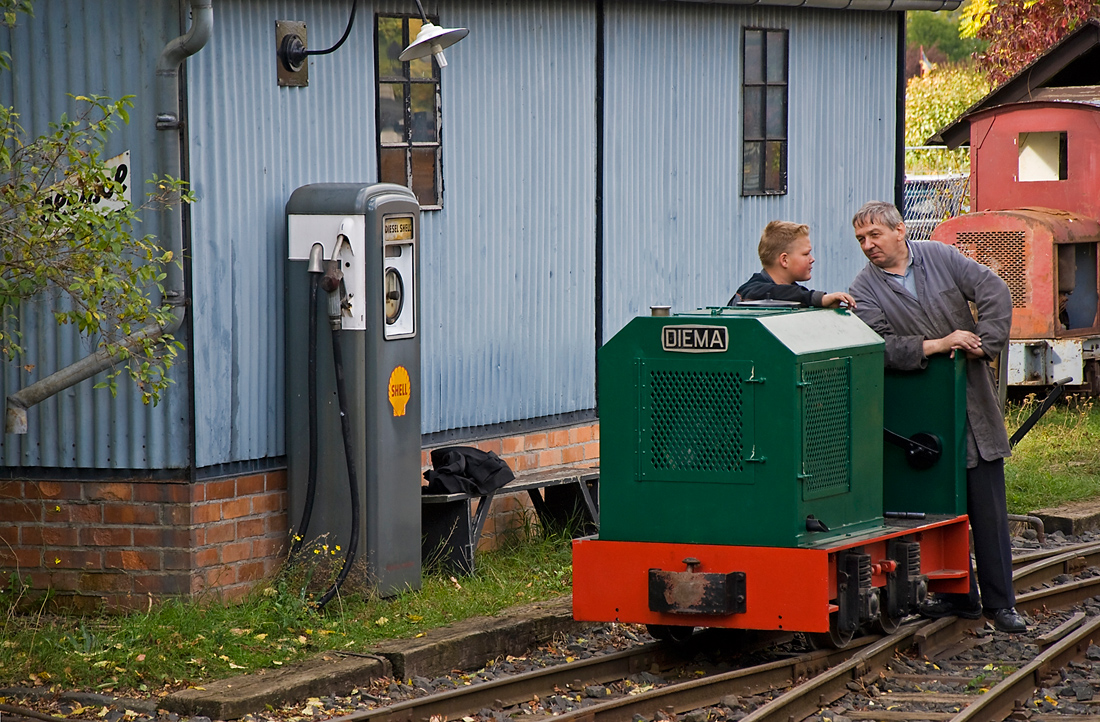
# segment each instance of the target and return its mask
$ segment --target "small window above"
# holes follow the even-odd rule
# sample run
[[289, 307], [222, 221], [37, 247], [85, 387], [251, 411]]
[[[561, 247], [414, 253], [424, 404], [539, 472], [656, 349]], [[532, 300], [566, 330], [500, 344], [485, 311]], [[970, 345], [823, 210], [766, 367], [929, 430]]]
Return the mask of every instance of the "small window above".
[[788, 55], [788, 30], [747, 28], [743, 32], [742, 127], [742, 183], [741, 194], [745, 196], [785, 194], [787, 190]]
[[1067, 132], [1042, 132], [1020, 133], [1018, 137], [1018, 182], [1046, 181], [1058, 181], [1067, 179]]

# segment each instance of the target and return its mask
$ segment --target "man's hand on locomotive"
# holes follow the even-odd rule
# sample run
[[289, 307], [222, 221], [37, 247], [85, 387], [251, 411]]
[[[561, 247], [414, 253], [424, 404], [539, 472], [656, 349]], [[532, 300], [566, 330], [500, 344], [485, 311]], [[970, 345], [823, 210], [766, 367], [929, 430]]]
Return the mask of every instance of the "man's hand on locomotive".
[[986, 358], [981, 339], [977, 334], [963, 330], [957, 330], [942, 338], [936, 339], [928, 339], [923, 342], [923, 350], [925, 357], [940, 353], [948, 353], [952, 359], [957, 349], [965, 352], [968, 358], [977, 359]]

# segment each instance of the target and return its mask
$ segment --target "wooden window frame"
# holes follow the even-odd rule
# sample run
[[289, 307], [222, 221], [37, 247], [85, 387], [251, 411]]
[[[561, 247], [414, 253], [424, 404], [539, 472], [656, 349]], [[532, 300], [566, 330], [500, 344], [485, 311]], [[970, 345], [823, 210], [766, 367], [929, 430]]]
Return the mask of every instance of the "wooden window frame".
[[[400, 20], [402, 24], [401, 48], [406, 48], [413, 40], [421, 22], [420, 16], [395, 13], [376, 13], [374, 21], [375, 56], [375, 91], [377, 175], [379, 182], [390, 182], [405, 186], [416, 192], [424, 179], [422, 174], [414, 173], [414, 154], [423, 157], [424, 151], [434, 149], [433, 177], [430, 184], [435, 190], [435, 198], [423, 199], [416, 193], [422, 210], [438, 210], [443, 208], [442, 132], [441, 72], [433, 56], [429, 56], [422, 61], [400, 62], [402, 75], [383, 75], [381, 57], [385, 50], [380, 33], [380, 20]], [[413, 140], [414, 124], [412, 105], [413, 86], [433, 85], [435, 98], [434, 119], [435, 137], [433, 141]], [[383, 85], [399, 85], [403, 86], [403, 138], [399, 141], [383, 139]], [[383, 156], [396, 149], [404, 149], [404, 179], [387, 172]], [[430, 62], [432, 71], [430, 77], [414, 77], [409, 67], [416, 62]], [[428, 21], [438, 24], [438, 17], [430, 17]]]
[[[744, 27], [742, 34], [742, 120], [741, 195], [746, 197], [788, 194], [788, 188], [789, 59], [790, 53], [790, 34], [788, 28]], [[781, 36], [783, 42], [781, 79], [769, 78], [769, 42], [774, 42], [775, 36]], [[760, 78], [749, 78], [749, 34], [759, 34]], [[781, 133], [769, 127], [768, 116], [769, 110], [782, 113]], [[756, 128], [749, 128], [750, 113], [746, 111], [751, 103], [759, 102], [759, 116]], [[769, 96], [781, 89], [781, 111], [769, 106]], [[769, 160], [773, 160], [777, 167], [774, 178], [768, 172]], [[750, 95], [757, 95], [758, 101], [751, 101]]]

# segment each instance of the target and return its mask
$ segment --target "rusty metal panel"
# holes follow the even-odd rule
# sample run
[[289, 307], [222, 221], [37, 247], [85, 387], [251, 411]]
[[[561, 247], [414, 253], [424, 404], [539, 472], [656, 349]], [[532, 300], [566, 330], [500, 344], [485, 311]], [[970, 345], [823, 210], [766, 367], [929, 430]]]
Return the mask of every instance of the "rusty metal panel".
[[932, 239], [952, 245], [969, 257], [993, 269], [1006, 282], [1012, 295], [1013, 307], [1011, 339], [1039, 339], [1089, 334], [1098, 331], [1097, 266], [1096, 244], [1100, 242], [1100, 221], [1070, 213], [1039, 210], [1007, 210], [972, 213], [944, 221], [933, 233]]
[[[48, 123], [78, 109], [72, 95], [135, 96], [129, 122], [112, 133], [107, 146], [108, 157], [130, 151], [133, 200], [139, 203], [145, 191], [145, 181], [157, 172], [154, 86], [156, 58], [166, 43], [181, 33], [179, 2], [67, 0], [40, 0], [34, 3], [34, 17], [20, 16], [15, 29], [0, 28], [0, 48], [12, 54], [12, 71], [0, 73], [0, 102], [17, 107], [20, 123], [32, 136], [48, 132]], [[189, 466], [189, 404], [190, 382], [185, 358], [170, 371], [175, 384], [166, 391], [159, 406], [145, 405], [125, 374], [119, 379], [117, 396], [92, 386], [104, 380], [102, 374], [64, 391], [28, 411], [29, 429], [26, 435], [0, 434], [0, 465], [11, 468], [147, 470], [182, 469]], [[24, 303], [19, 313], [26, 355], [17, 363], [0, 363], [0, 399], [94, 351], [96, 343], [75, 333], [71, 327], [58, 327], [46, 302]], [[159, 231], [159, 217], [147, 212], [136, 232], [156, 235]]]
[[[976, 211], [1022, 208], [1048, 208], [1068, 211], [1090, 218], [1100, 218], [1100, 179], [1096, 159], [1100, 157], [1100, 108], [1090, 104], [1063, 102], [1027, 102], [989, 109], [976, 114], [970, 119], [972, 171], [974, 179], [971, 208]], [[1065, 143], [1060, 153], [1065, 173], [1064, 180], [1020, 180], [1021, 141], [1036, 133], [1066, 133]]]

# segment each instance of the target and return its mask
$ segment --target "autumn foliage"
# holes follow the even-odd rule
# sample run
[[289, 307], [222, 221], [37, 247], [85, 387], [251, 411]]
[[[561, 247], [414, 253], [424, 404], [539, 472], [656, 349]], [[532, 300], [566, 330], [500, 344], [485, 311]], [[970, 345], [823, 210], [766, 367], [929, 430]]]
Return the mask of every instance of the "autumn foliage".
[[996, 86], [1003, 83], [1077, 28], [1091, 17], [1100, 17], [1100, 5], [1094, 0], [993, 0], [987, 3], [974, 3], [974, 5], [985, 5], [976, 32], [977, 38], [988, 41], [989, 45], [986, 51], [975, 55], [977, 65]]

